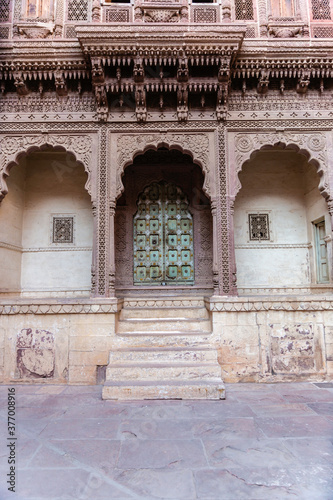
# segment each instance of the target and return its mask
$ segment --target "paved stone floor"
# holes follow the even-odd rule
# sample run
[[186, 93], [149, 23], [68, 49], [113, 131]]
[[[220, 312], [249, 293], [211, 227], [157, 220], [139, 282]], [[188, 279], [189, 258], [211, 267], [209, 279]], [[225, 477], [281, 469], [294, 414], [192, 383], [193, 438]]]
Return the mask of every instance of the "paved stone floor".
[[7, 491], [8, 456], [10, 452], [7, 427], [7, 386], [0, 387], [1, 408], [0, 413], [0, 500], [47, 500], [173, 499], [180, 500], [282, 500], [286, 499], [333, 500], [333, 384], [287, 383], [283, 384], [227, 384], [227, 401], [166, 401], [116, 402], [101, 400], [101, 387], [36, 385], [16, 386], [16, 455], [18, 467], [16, 479], [16, 493]]

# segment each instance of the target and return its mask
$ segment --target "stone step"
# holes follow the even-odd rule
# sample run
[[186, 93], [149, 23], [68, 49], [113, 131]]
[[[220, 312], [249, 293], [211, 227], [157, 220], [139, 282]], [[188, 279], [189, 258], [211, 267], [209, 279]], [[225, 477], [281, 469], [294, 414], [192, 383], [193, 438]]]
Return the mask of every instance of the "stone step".
[[167, 296], [158, 298], [152, 297], [125, 297], [123, 300], [123, 308], [125, 309], [129, 308], [133, 309], [152, 308], [162, 310], [160, 309], [175, 308], [205, 308], [205, 301], [202, 296], [196, 297], [178, 297]]
[[109, 359], [109, 364], [118, 364], [123, 363], [128, 364], [132, 363], [149, 362], [172, 363], [176, 362], [185, 363], [202, 363], [217, 362], [217, 353], [215, 349], [200, 347], [202, 348], [192, 348], [188, 349], [180, 348], [133, 348], [127, 348], [115, 350], [110, 352]]
[[106, 370], [106, 381], [136, 380], [147, 381], [152, 380], [157, 380], [161, 381], [178, 379], [183, 381], [186, 380], [221, 380], [221, 368], [216, 361], [215, 363], [188, 364], [184, 363], [170, 363], [166, 364], [158, 363], [127, 364], [129, 365], [121, 364], [116, 365], [109, 364]]
[[103, 387], [102, 398], [106, 400], [122, 400], [167, 399], [182, 399], [186, 400], [199, 399], [205, 400], [210, 399], [216, 400], [221, 399], [225, 399], [225, 389], [222, 381], [180, 381], [162, 381], [136, 382], [132, 381], [114, 382], [107, 381]]
[[162, 318], [169, 318], [174, 320], [176, 318], [193, 319], [191, 320], [200, 319], [205, 319], [209, 320], [209, 314], [208, 310], [204, 307], [189, 307], [183, 308], [177, 307], [159, 308], [147, 307], [137, 308], [133, 308], [125, 307], [120, 312], [120, 320], [133, 319], [138, 319], [153, 318], [158, 320]]
[[168, 347], [178, 347], [191, 349], [195, 347], [200, 348], [205, 348], [210, 341], [211, 333], [205, 333], [198, 331], [186, 332], [176, 331], [172, 332], [168, 331], [157, 331], [153, 332], [136, 332], [117, 334], [117, 348], [139, 347], [142, 348], [159, 347], [163, 348]]
[[211, 324], [209, 320], [205, 319], [201, 319], [191, 320], [193, 319], [179, 317], [174, 319], [164, 318], [157, 319], [155, 318], [133, 319], [119, 320], [117, 326], [117, 333], [145, 332], [164, 331], [162, 332], [172, 331], [183, 332], [196, 331], [209, 333], [211, 330]]

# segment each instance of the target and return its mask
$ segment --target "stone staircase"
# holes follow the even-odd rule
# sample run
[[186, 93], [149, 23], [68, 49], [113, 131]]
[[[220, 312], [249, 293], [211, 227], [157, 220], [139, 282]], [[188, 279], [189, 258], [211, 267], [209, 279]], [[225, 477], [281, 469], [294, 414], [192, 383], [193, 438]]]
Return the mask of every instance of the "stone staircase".
[[137, 298], [125, 298], [117, 326], [117, 346], [110, 354], [103, 391], [103, 399], [139, 400], [146, 399], [221, 399], [225, 398], [224, 387], [221, 377], [221, 369], [217, 361], [217, 351], [211, 344], [211, 320], [202, 298], [166, 297], [157, 299]]

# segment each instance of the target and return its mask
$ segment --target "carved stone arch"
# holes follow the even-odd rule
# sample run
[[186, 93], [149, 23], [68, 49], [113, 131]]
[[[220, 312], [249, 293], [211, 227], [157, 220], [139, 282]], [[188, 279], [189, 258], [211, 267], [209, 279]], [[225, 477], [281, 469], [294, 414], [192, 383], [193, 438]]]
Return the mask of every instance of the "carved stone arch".
[[203, 191], [210, 200], [212, 198], [209, 165], [209, 138], [207, 134], [203, 133], [189, 133], [185, 134], [177, 133], [153, 133], [155, 134], [129, 135], [123, 135], [118, 138], [117, 147], [117, 166], [116, 189], [115, 198], [118, 199], [124, 190], [122, 177], [126, 167], [133, 163], [134, 158], [139, 155], [144, 154], [147, 150], [152, 149], [156, 151], [159, 148], [164, 147], [170, 149], [176, 149], [183, 153], [188, 155], [193, 159], [193, 163], [197, 164], [202, 170], [204, 177]]
[[2, 137], [0, 141], [0, 202], [8, 192], [8, 187], [6, 181], [12, 167], [18, 164], [20, 160], [33, 152], [38, 151], [45, 150], [50, 147], [58, 151], [63, 151], [74, 155], [76, 161], [83, 166], [88, 176], [85, 186], [85, 188], [92, 199], [91, 173], [92, 139], [89, 135], [81, 135], [35, 134], [21, 136], [11, 135]]
[[332, 202], [331, 192], [328, 179], [327, 164], [327, 159], [326, 138], [322, 133], [309, 134], [279, 133], [269, 133], [267, 134], [257, 134], [252, 136], [248, 134], [239, 134], [235, 136], [236, 156], [236, 161], [235, 170], [236, 176], [233, 194], [235, 198], [241, 188], [241, 184], [239, 178], [239, 174], [245, 164], [252, 160], [258, 151], [269, 150], [292, 150], [306, 157], [308, 163], [314, 166], [319, 176], [319, 183], [318, 188], [321, 194], [327, 202]]

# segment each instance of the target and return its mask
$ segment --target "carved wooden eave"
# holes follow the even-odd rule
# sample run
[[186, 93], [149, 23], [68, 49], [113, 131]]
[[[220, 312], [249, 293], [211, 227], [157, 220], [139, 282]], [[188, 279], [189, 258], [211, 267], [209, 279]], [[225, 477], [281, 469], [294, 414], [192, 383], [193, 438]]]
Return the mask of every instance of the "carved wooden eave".
[[82, 53], [80, 46], [77, 42], [69, 42], [63, 41], [59, 42], [50, 40], [37, 41], [23, 40], [15, 40], [15, 44], [13, 42], [2, 45], [0, 59], [0, 79], [4, 88], [13, 82], [19, 95], [22, 96], [29, 94], [28, 81], [39, 81], [41, 90], [46, 81], [51, 82], [59, 96], [67, 95], [67, 79], [87, 79], [90, 75], [90, 69]]
[[232, 73], [232, 78], [240, 78], [244, 81], [252, 79], [257, 79], [257, 89], [259, 93], [266, 93], [269, 88], [270, 82], [275, 79], [280, 81], [280, 89], [283, 94], [285, 80], [293, 81], [293, 85], [297, 92], [301, 94], [305, 94], [312, 80], [318, 79], [321, 81], [320, 88], [322, 89], [324, 85], [324, 80], [333, 78], [333, 43], [329, 40], [299, 39], [295, 40], [287, 39], [281, 39], [278, 46], [274, 40], [267, 40], [260, 40], [260, 45], [255, 41], [251, 41], [247, 40], [242, 46], [234, 65]]
[[[188, 116], [188, 106], [189, 92], [197, 92], [198, 89], [215, 93], [217, 119], [225, 119], [231, 69], [245, 35], [246, 26], [227, 23], [217, 26], [208, 25], [176, 24], [141, 25], [135, 24], [125, 26], [96, 24], [87, 26], [78, 26], [76, 30], [83, 52], [90, 61], [92, 70], [92, 81], [95, 91], [99, 118], [106, 122], [108, 115], [108, 94], [119, 95], [124, 91], [134, 93], [136, 118], [140, 123], [147, 120], [147, 93], [158, 90], [165, 93], [176, 92], [177, 98], [175, 104], [179, 121], [186, 121]], [[216, 69], [216, 76], [211, 78], [204, 75], [207, 65]], [[121, 71], [125, 66], [133, 68], [131, 77], [123, 77]], [[201, 76], [192, 75], [193, 66], [202, 67]], [[164, 74], [172, 67], [176, 68], [176, 74], [168, 78]], [[111, 75], [112, 68], [117, 70], [117, 75]], [[160, 67], [159, 74], [156, 74], [156, 67]]]

